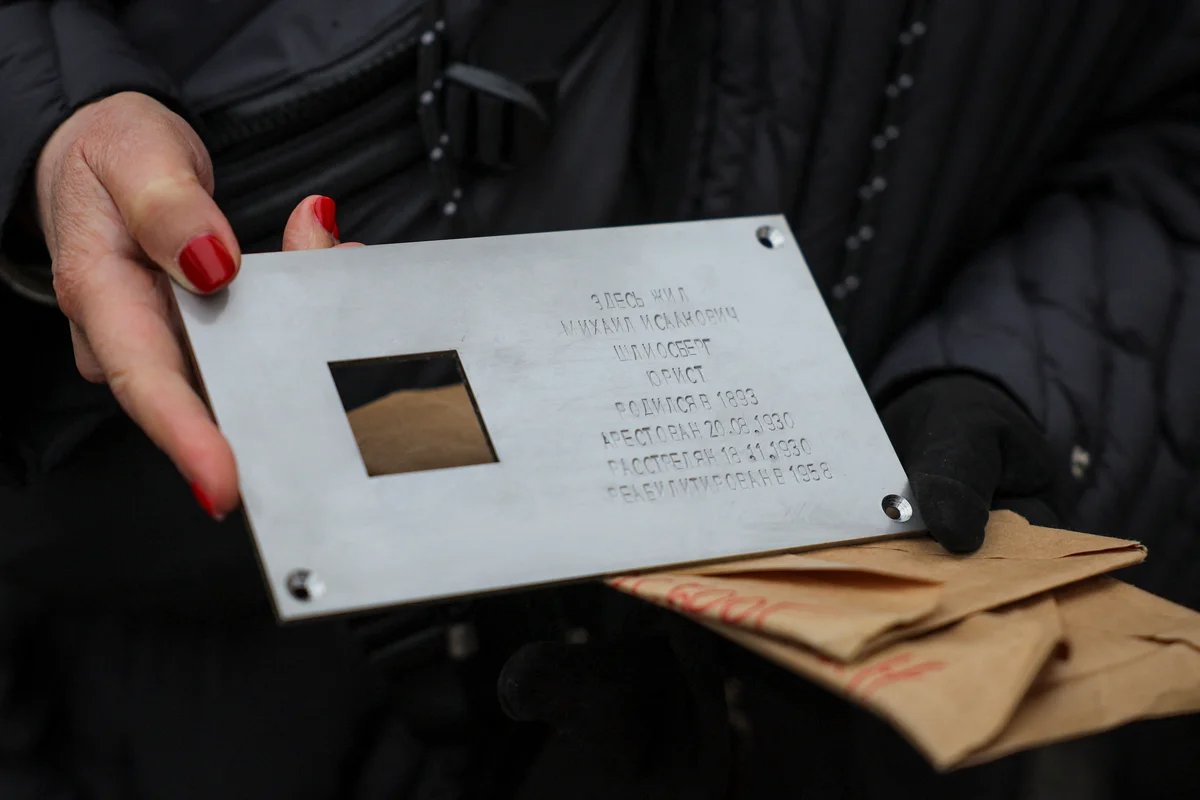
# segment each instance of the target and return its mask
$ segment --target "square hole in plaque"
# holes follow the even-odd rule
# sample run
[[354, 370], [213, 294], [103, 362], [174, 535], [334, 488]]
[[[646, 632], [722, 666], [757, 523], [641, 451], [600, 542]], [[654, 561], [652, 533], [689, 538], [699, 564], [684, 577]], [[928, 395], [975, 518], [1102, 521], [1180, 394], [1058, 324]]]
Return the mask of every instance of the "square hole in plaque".
[[369, 476], [403, 473], [494, 462], [498, 460], [456, 351], [411, 355], [329, 363], [329, 367], [365, 467]]

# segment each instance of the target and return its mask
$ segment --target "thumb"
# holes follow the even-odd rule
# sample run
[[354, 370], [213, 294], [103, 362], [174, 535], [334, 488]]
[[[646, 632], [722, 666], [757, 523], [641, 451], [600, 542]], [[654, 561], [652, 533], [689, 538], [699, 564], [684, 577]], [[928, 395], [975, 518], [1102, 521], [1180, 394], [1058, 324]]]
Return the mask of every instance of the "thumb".
[[321, 195], [310, 195], [300, 202], [292, 212], [285, 226], [282, 242], [282, 250], [287, 251], [333, 248], [341, 238], [336, 216], [336, 204], [331, 198]]
[[115, 129], [102, 145], [90, 147], [87, 162], [112, 199], [132, 237], [150, 259], [184, 287], [199, 294], [217, 291], [234, 279], [240, 263], [240, 249], [231, 227], [211, 196], [212, 180], [211, 162], [201, 141], [184, 120], [149, 98], [144, 98], [146, 108], [140, 124], [131, 129]]
[[925, 381], [911, 388], [888, 405], [881, 416], [908, 475], [918, 507], [931, 536], [952, 553], [970, 553], [982, 546], [992, 500], [1005, 465], [1000, 433], [1004, 421], [997, 416], [989, 393], [980, 393], [987, 388], [974, 378], [956, 376]]
[[979, 549], [983, 542], [991, 504], [985, 498], [986, 486], [961, 480], [950, 475], [928, 472], [910, 471], [910, 484], [922, 516], [931, 536], [949, 552], [959, 554], [971, 553]]

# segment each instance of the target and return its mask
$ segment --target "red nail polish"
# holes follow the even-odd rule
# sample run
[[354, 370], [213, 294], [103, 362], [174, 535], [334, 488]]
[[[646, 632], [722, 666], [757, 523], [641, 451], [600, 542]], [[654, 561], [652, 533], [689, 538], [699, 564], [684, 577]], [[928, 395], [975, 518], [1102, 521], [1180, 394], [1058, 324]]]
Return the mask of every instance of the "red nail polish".
[[218, 513], [212, 501], [197, 481], [190, 484], [191, 490], [197, 502], [206, 513], [215, 520], [220, 521], [224, 515]]
[[313, 211], [318, 221], [324, 229], [336, 238], [340, 240], [340, 233], [336, 218], [336, 204], [332, 199], [326, 196], [319, 196], [313, 204]]
[[235, 270], [234, 260], [216, 235], [208, 234], [196, 237], [189, 241], [180, 253], [178, 259], [179, 265], [185, 276], [200, 292], [209, 293], [217, 290], [232, 280]]

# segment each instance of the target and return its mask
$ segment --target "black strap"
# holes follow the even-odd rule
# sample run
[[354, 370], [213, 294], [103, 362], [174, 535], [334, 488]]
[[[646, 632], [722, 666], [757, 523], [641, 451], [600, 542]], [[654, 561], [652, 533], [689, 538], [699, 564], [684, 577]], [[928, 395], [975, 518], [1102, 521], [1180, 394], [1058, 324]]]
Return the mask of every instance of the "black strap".
[[546, 106], [526, 87], [495, 72], [456, 62], [445, 69], [445, 122], [452, 154], [460, 163], [493, 169], [509, 170], [526, 162], [544, 148], [550, 132], [550, 113]]

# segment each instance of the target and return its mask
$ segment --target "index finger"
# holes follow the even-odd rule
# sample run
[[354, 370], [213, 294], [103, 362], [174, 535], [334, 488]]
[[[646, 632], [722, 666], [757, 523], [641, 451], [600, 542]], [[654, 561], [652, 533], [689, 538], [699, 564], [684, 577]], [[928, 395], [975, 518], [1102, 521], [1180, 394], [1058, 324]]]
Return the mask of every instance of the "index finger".
[[234, 455], [190, 381], [187, 362], [169, 322], [168, 309], [157, 284], [161, 277], [125, 256], [109, 252], [79, 271], [77, 290], [80, 298], [77, 315], [113, 394], [127, 414], [172, 461], [190, 483], [200, 502], [216, 518], [235, 508], [238, 502], [237, 475]]

